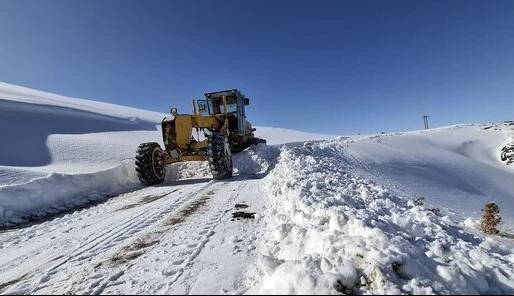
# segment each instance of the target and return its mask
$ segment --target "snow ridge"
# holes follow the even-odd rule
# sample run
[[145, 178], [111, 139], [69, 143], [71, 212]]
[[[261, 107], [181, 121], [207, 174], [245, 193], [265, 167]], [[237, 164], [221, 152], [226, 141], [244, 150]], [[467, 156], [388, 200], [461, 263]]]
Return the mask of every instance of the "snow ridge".
[[426, 208], [423, 204], [391, 193], [388, 189], [373, 182], [350, 173], [349, 163], [344, 141], [330, 141], [319, 143], [282, 147], [280, 156], [275, 168], [267, 178], [269, 196], [267, 201], [269, 212], [265, 215], [269, 229], [263, 240], [257, 272], [263, 277], [250, 291], [255, 293], [278, 294], [310, 294], [367, 293], [382, 294], [413, 293], [417, 294], [492, 293], [514, 293], [514, 252], [499, 238], [487, 237], [473, 230], [459, 227], [447, 216], [440, 217], [437, 212]]
[[93, 173], [73, 174], [52, 173], [45, 177], [39, 178], [26, 183], [0, 187], [0, 227], [11, 226], [37, 220], [69, 210], [104, 201], [113, 196], [141, 188], [134, 170], [134, 165], [132, 160], [111, 169]]
[[0, 100], [38, 105], [69, 108], [99, 114], [121, 118], [132, 120], [134, 121], [138, 119], [150, 122], [159, 123], [165, 115], [162, 113], [114, 104], [64, 96], [47, 92], [37, 90], [11, 84], [0, 82]]

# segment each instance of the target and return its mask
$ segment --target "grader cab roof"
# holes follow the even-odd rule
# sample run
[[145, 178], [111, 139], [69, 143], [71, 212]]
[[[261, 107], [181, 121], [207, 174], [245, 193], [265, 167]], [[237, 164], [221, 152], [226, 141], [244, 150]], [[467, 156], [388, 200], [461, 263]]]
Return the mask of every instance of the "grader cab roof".
[[223, 96], [232, 96], [237, 95], [235, 96], [240, 97], [245, 98], [245, 97], [239, 90], [235, 89], [229, 89], [231, 90], [226, 90], [214, 92], [206, 93], [204, 94], [206, 98], [210, 99], [213, 98], [217, 98]]

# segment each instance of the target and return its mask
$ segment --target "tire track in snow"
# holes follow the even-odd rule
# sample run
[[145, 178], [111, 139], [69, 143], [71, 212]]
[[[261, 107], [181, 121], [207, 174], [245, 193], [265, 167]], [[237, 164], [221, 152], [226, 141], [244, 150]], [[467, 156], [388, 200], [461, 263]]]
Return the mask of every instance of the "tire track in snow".
[[161, 207], [161, 204], [154, 205], [147, 208], [141, 213], [135, 217], [129, 217], [119, 224], [112, 228], [108, 229], [94, 238], [81, 243], [77, 249], [73, 251], [71, 255], [66, 260], [48, 270], [52, 271], [71, 260], [76, 258], [88, 251], [92, 252], [99, 249], [107, 244], [107, 248], [112, 246], [107, 243], [118, 243], [140, 231], [159, 220], [164, 215], [169, 213], [178, 207], [183, 203], [197, 196], [201, 192], [212, 185], [214, 181], [207, 182], [207, 184], [177, 200], [159, 211], [153, 211]]
[[65, 220], [72, 220], [78, 217], [81, 217], [84, 212], [87, 214], [88, 210], [96, 208], [100, 210], [95, 212], [95, 214], [100, 214], [104, 212], [106, 208], [109, 209], [108, 205], [119, 200], [124, 200], [133, 197], [137, 197], [143, 195], [153, 195], [156, 191], [158, 192], [159, 187], [148, 187], [128, 192], [118, 195], [114, 198], [110, 199], [104, 203], [92, 205], [85, 208], [76, 208], [71, 211], [61, 214], [49, 220], [20, 225], [10, 229], [0, 230], [0, 248], [4, 248], [9, 247], [9, 243], [15, 241], [19, 244], [31, 240], [40, 236], [46, 236], [48, 232], [48, 229], [52, 229], [56, 225], [61, 226]]
[[236, 189], [230, 196], [220, 209], [216, 213], [212, 218], [207, 220], [211, 222], [206, 224], [207, 230], [200, 231], [199, 234], [201, 235], [199, 241], [194, 248], [190, 248], [190, 250], [185, 252], [190, 254], [185, 258], [181, 259], [177, 262], [183, 266], [174, 274], [172, 279], [168, 283], [166, 287], [162, 292], [165, 294], [170, 294], [171, 286], [178, 281], [178, 280], [184, 273], [186, 268], [191, 265], [194, 260], [200, 253], [208, 242], [210, 237], [214, 234], [214, 230], [220, 223], [222, 219], [227, 213], [234, 208], [228, 206], [230, 202], [234, 201], [241, 191], [246, 185], [244, 182], [241, 182]]
[[[40, 252], [49, 248], [50, 243], [42, 246], [34, 250], [27, 254], [22, 255], [12, 260], [0, 265], [0, 273], [2, 273], [6, 270], [10, 268], [19, 264], [19, 263], [29, 259], [35, 254], [39, 254]], [[151, 194], [156, 191], [156, 188], [153, 187], [135, 191], [137, 194], [141, 194], [145, 195], [147, 194]], [[60, 245], [63, 245], [69, 243], [73, 240], [71, 237], [60, 242]], [[130, 193], [126, 193], [119, 196], [121, 198], [125, 198], [130, 195], [134, 195], [134, 191]], [[13, 233], [10, 239], [15, 239], [18, 233]], [[54, 258], [47, 262], [42, 264], [44, 265], [48, 263], [56, 260], [54, 255]], [[67, 257], [64, 255], [59, 255], [60, 258]], [[82, 241], [78, 248], [84, 244]], [[36, 269], [40, 267], [39, 265]], [[167, 194], [171, 194], [173, 192]], [[45, 235], [45, 233], [42, 234]]]
[[[179, 253], [186, 255], [174, 258], [171, 264], [173, 266], [181, 266], [176, 269], [161, 271], [163, 275], [167, 276], [174, 275], [172, 281], [175, 282], [204, 248], [210, 237], [214, 232], [214, 228], [220, 223], [221, 219], [231, 208], [227, 208], [227, 204], [237, 196], [241, 189], [246, 184], [240, 183], [234, 192], [223, 204], [213, 211], [211, 207], [206, 206], [209, 200], [213, 198], [217, 187], [227, 186], [230, 182], [222, 182], [215, 188], [209, 187], [199, 190], [195, 196], [198, 197], [200, 193], [209, 190], [205, 195], [193, 199], [188, 203], [181, 205], [179, 209], [174, 213], [166, 216], [166, 218], [160, 220], [160, 225], [157, 225], [147, 232], [141, 237], [124, 246], [121, 252], [115, 254], [110, 258], [102, 262], [93, 268], [93, 275], [89, 272], [83, 275], [88, 279], [79, 283], [77, 287], [69, 287], [68, 292], [75, 294], [102, 294], [106, 288], [119, 284], [126, 281], [126, 279], [120, 279], [133, 265], [146, 265], [140, 263], [129, 263], [155, 248], [159, 248], [159, 244], [164, 241], [166, 235], [174, 236], [175, 231], [183, 231], [181, 225], [189, 226], [195, 224], [194, 229], [198, 229], [198, 236], [190, 236], [190, 239], [197, 241], [194, 243], [183, 243], [178, 245], [187, 247]], [[202, 223], [196, 226], [195, 222], [188, 222], [188, 218], [196, 214], [202, 216], [207, 208], [214, 213], [214, 217], [202, 219]], [[142, 244], [141, 249], [133, 246], [138, 243]]]
[[[135, 216], [127, 217], [100, 233], [82, 242], [72, 251], [65, 255], [56, 256], [63, 259], [58, 263], [53, 265], [45, 271], [45, 267], [55, 260], [56, 257], [34, 268], [29, 272], [30, 276], [23, 281], [19, 286], [25, 286], [24, 292], [32, 293], [38, 289], [38, 283], [28, 284], [32, 287], [27, 288], [25, 283], [30, 282], [37, 275], [43, 274], [43, 278], [51, 278], [53, 274], [57, 273], [60, 267], [75, 261], [82, 261], [94, 257], [104, 250], [114, 247], [130, 237], [157, 222], [164, 216], [169, 214], [178, 208], [184, 203], [195, 198], [198, 194], [216, 184], [216, 181], [211, 181], [199, 188], [182, 196], [168, 205], [164, 204], [170, 200], [152, 203], [145, 205], [142, 212]], [[0, 268], [1, 273], [32, 257], [31, 254], [38, 254], [43, 250], [48, 248], [48, 244], [27, 254], [5, 263]], [[71, 242], [72, 237], [59, 244], [65, 244]], [[153, 192], [155, 188], [150, 189]], [[141, 191], [142, 194], [147, 191]]]

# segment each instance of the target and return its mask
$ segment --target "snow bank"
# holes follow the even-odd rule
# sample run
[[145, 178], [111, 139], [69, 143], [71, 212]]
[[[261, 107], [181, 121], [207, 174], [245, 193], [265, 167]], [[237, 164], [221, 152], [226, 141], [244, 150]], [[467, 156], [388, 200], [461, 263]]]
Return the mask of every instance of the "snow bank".
[[387, 189], [373, 182], [350, 173], [349, 166], [352, 162], [348, 156], [344, 140], [321, 143], [282, 147], [280, 156], [275, 168], [266, 179], [268, 186], [267, 234], [263, 240], [258, 268], [261, 279], [249, 292], [272, 294], [318, 294], [361, 293], [386, 294], [409, 293], [423, 294], [494, 293], [514, 293], [514, 261], [513, 244], [500, 238], [488, 238], [469, 229], [463, 229], [455, 225], [448, 216], [440, 217], [423, 205], [393, 194]]
[[243, 177], [260, 177], [264, 176], [273, 169], [277, 158], [280, 152], [279, 148], [262, 144], [251, 147], [240, 153], [234, 154], [233, 159], [234, 173]]
[[100, 172], [85, 174], [69, 174], [53, 173], [45, 177], [36, 179], [27, 183], [0, 187], [0, 226], [7, 226], [25, 222], [79, 207], [92, 203], [104, 200], [109, 197], [138, 188], [140, 185], [134, 170], [134, 162], [129, 162], [114, 168]]
[[[103, 201], [113, 196], [142, 188], [135, 171], [134, 161], [126, 161], [121, 165], [99, 172], [80, 174], [74, 174], [52, 173], [47, 176], [38, 178], [25, 183], [0, 187], [0, 227], [14, 225], [38, 219]], [[188, 162], [171, 165], [167, 169], [167, 175], [164, 184], [172, 182], [177, 179], [211, 177], [208, 165], [204, 162]]]

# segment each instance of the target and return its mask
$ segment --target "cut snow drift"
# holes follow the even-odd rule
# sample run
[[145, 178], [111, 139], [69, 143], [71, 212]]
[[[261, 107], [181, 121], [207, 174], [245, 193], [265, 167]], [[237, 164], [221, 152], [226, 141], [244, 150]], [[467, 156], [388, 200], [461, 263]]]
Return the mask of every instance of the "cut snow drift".
[[126, 164], [108, 170], [95, 173], [69, 175], [57, 173], [53, 173], [46, 177], [37, 179], [25, 184], [7, 186], [0, 188], [0, 225], [4, 225], [8, 226], [39, 219], [43, 217], [86, 205], [92, 203], [104, 200], [108, 197], [114, 196], [136, 188], [140, 187], [139, 183], [135, 174], [133, 164]]
[[469, 294], [514, 293], [514, 255], [511, 242], [505, 245], [505, 239], [484, 237], [473, 230], [459, 227], [448, 216], [440, 217], [423, 205], [415, 203], [407, 197], [401, 197], [380, 185], [351, 173], [353, 160], [346, 148], [347, 144], [343, 140], [293, 147], [283, 146], [278, 163], [267, 180], [269, 188], [268, 211], [265, 216], [267, 227], [258, 267], [262, 279], [249, 291], [253, 293], [278, 294], [328, 294], [351, 293], [396, 294], [400, 293], [417, 294]]

